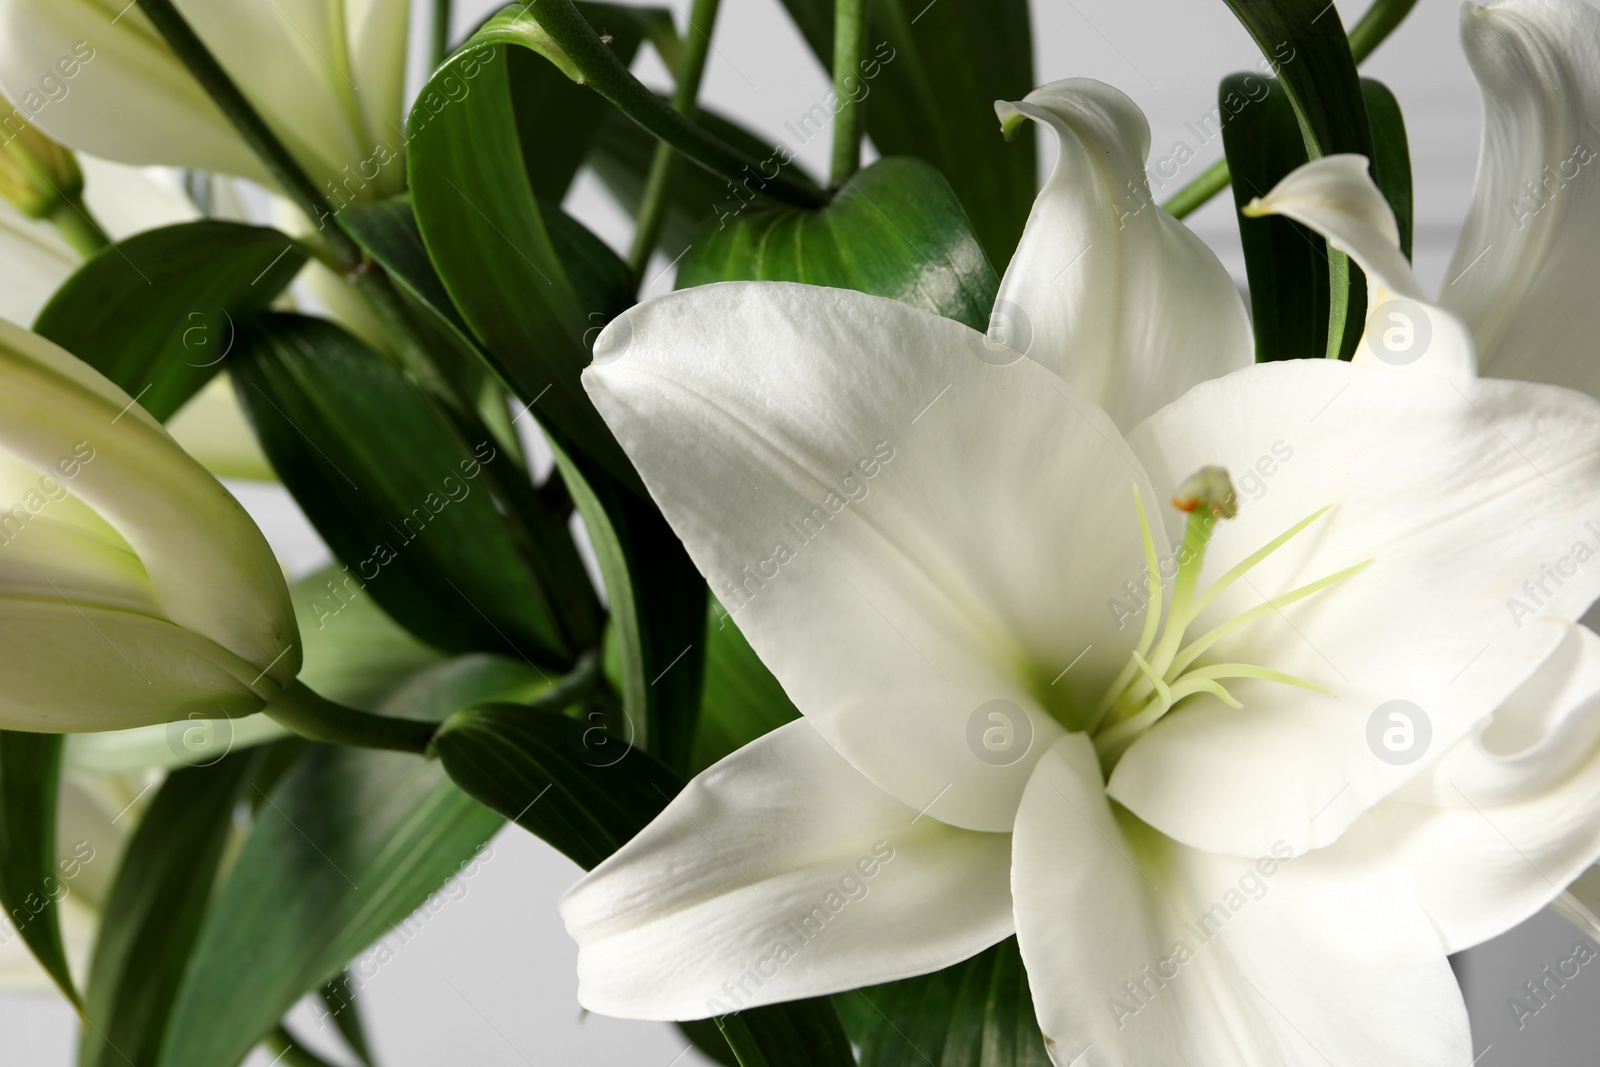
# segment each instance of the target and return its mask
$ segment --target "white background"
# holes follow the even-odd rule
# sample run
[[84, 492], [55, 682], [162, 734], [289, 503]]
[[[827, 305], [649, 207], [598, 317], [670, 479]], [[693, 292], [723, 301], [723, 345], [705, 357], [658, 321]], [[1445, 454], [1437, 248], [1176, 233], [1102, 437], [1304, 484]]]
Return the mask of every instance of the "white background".
[[[513, 828], [495, 839], [492, 858], [468, 884], [465, 896], [446, 905], [367, 988], [365, 1005], [382, 1064], [393, 1067], [579, 1064], [684, 1067], [705, 1062], [670, 1026], [583, 1017], [574, 999], [574, 948], [561, 928], [553, 903], [579, 872], [535, 838]], [[1220, 0], [1040, 0], [1034, 4], [1036, 77], [1040, 83], [1064, 77], [1098, 77], [1128, 92], [1150, 116], [1155, 157], [1167, 156], [1181, 139], [1199, 155], [1159, 198], [1221, 156], [1220, 138], [1204, 145], [1187, 125], [1210, 112], [1221, 75], [1256, 65], [1258, 53]], [[1456, 3], [1422, 0], [1408, 21], [1367, 63], [1364, 72], [1385, 81], [1397, 95], [1407, 117], [1415, 178], [1417, 270], [1426, 288], [1437, 292], [1470, 197], [1480, 122], [1480, 99], [1458, 44]], [[1600, 1026], [1600, 976], [1583, 973], [1519, 1031], [1505, 1003], [1546, 964], [1568, 957], [1579, 934], [1547, 913], [1520, 929], [1457, 960], [1474, 1017], [1475, 1051], [1482, 1067], [1550, 1067], [1593, 1062]], [[776, 0], [724, 0], [702, 99], [773, 139], [787, 139], [782, 126], [823, 99], [829, 84]], [[70, 1011], [52, 999], [0, 996], [0, 1061], [46, 1067], [70, 1064], [76, 1024]], [[628, 223], [593, 180], [581, 180], [567, 206], [621, 251], [627, 247]], [[1242, 283], [1243, 273], [1230, 200], [1226, 193], [1190, 219]], [[268, 516], [270, 532], [298, 552], [312, 551], [280, 510]], [[816, 137], [798, 155], [815, 175], [826, 172], [827, 137]], [[496, 5], [462, 1], [456, 27], [462, 33]], [[668, 85], [659, 64], [648, 54], [637, 67], [647, 82]], [[671, 289], [670, 271], [651, 281], [649, 294]], [[1349, 26], [1362, 8], [1346, 1], [1337, 7]], [[683, 25], [688, 0], [667, 0]], [[271, 1057], [257, 1053], [251, 1067], [267, 1064]], [[997, 135], [993, 151], [1007, 151]]]

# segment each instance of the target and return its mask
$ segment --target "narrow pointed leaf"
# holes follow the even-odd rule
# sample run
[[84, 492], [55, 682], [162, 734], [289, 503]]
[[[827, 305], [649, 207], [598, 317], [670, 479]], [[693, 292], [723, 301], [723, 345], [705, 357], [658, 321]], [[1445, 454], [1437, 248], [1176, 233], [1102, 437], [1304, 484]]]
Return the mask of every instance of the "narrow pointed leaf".
[[308, 255], [291, 238], [272, 228], [203, 219], [141, 233], [97, 254], [68, 280], [41, 311], [33, 328], [109, 377], [159, 420], [171, 416], [214, 375], [233, 346], [240, 321], [268, 306], [305, 264]]
[[19, 934], [32, 954], [70, 1002], [78, 1001], [60, 930], [58, 899], [62, 897], [62, 882], [56, 867], [56, 816], [63, 741], [61, 735], [0, 731], [0, 905], [4, 905], [5, 917], [0, 919], [0, 929], [9, 937]]
[[1413, 187], [1407, 134], [1400, 106], [1393, 94], [1384, 84], [1374, 79], [1362, 78], [1362, 85], [1374, 140], [1372, 167], [1374, 179], [1394, 212], [1400, 233], [1400, 248], [1407, 259], [1411, 259], [1413, 244]]

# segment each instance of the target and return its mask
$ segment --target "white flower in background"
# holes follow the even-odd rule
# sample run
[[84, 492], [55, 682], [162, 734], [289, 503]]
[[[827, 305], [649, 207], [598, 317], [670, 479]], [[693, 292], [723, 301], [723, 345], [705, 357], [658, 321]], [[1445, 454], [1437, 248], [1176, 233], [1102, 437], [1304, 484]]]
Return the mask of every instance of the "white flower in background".
[[[1114, 90], [1081, 82], [1045, 87], [1017, 108], [1056, 127], [1067, 159], [1102, 163], [1083, 182], [1048, 184], [1002, 287], [1039, 358], [1024, 358], [959, 325], [883, 299], [788, 284], [734, 283], [689, 290], [635, 308], [601, 335], [585, 384], [703, 573], [804, 715], [700, 774], [653, 824], [568, 893], [561, 911], [579, 946], [580, 1001], [599, 1013], [688, 1019], [926, 973], [1017, 932], [1042, 1026], [1057, 1064], [1184, 1065], [1471, 1062], [1466, 1014], [1445, 953], [1514, 926], [1600, 854], [1600, 820], [1580, 797], [1600, 789], [1588, 720], [1568, 713], [1600, 689], [1600, 641], [1572, 623], [1600, 593], [1600, 566], [1579, 571], [1529, 619], [1509, 619], [1504, 601], [1600, 518], [1600, 404], [1563, 389], [1315, 361], [1271, 363], [1200, 381], [1249, 359], [1220, 264], [1179, 242], [1172, 222], [1107, 224], [1125, 167], [1149, 143], [1143, 117]], [[1102, 264], [1143, 268], [1056, 289], [1085, 243]], [[1488, 817], [1532, 834], [1534, 870], [1493, 834]], [[1459, 328], [1436, 341], [1470, 365], [1470, 342]], [[1554, 722], [1575, 724], [1529, 752], [1523, 746]]]
[[301, 661], [297, 630], [285, 581], [264, 538], [234, 498], [126, 394], [85, 364], [34, 334], [0, 322], [0, 608], [7, 640], [0, 642], [0, 727], [69, 733], [124, 728], [188, 717], [193, 712], [221, 718], [249, 714], [294, 680]]
[[[333, 204], [384, 197], [403, 188], [403, 91], [410, 8], [409, 0], [177, 0], [177, 8]], [[0, 90], [32, 123], [67, 146], [125, 163], [170, 165], [229, 174], [273, 184], [263, 166], [141, 12], [119, 0], [0, 0]]]

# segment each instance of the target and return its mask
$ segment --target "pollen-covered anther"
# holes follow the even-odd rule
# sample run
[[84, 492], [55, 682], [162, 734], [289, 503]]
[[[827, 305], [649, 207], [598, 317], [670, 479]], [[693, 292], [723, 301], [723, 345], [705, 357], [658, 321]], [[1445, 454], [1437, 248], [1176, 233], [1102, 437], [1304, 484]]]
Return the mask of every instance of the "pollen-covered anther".
[[1191, 513], [1202, 510], [1217, 518], [1234, 518], [1238, 512], [1238, 499], [1228, 472], [1220, 466], [1208, 465], [1191, 475], [1181, 484], [1171, 502], [1180, 511]]

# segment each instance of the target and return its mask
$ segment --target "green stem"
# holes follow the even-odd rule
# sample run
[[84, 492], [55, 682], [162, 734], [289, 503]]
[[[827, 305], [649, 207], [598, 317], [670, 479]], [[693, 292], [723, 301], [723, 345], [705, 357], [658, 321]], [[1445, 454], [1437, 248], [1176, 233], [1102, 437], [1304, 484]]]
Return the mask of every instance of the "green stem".
[[452, 10], [452, 0], [434, 0], [432, 10], [430, 49], [430, 70], [435, 69], [440, 65], [449, 53], [451, 36]]
[[[1354, 62], [1359, 65], [1396, 29], [1415, 5], [1418, 0], [1375, 0], [1349, 32], [1349, 41]], [[1226, 159], [1221, 159], [1184, 186], [1162, 204], [1162, 208], [1175, 217], [1180, 219], [1191, 213], [1230, 185], [1231, 177]]]
[[89, 213], [81, 197], [64, 197], [48, 217], [49, 222], [72, 247], [87, 258], [110, 246], [111, 242]]
[[264, 1039], [264, 1043], [270, 1051], [279, 1057], [273, 1064], [280, 1064], [284, 1067], [333, 1067], [329, 1063], [303, 1047], [285, 1026], [279, 1025]]
[[268, 704], [265, 713], [300, 736], [316, 741], [351, 746], [425, 754], [437, 728], [435, 723], [382, 716], [339, 705], [316, 694], [301, 682], [297, 681]]
[[866, 0], [836, 0], [833, 83], [836, 111], [833, 131], [830, 184], [839, 187], [859, 169], [865, 119], [864, 96], [858, 97], [854, 93], [862, 87], [860, 65], [865, 49], [867, 18]]
[[[667, 212], [668, 200], [678, 163], [678, 154], [670, 144], [663, 140], [656, 145], [638, 217], [629, 262], [637, 286], [654, 250]], [[672, 109], [681, 116], [691, 116], [698, 99], [720, 0], [694, 0], [681, 53]]]
[[761, 191], [774, 198], [802, 207], [821, 207], [828, 201], [824, 193], [781, 172], [769, 178], [761, 177], [761, 165], [673, 109], [633, 76], [604, 43], [569, 0], [537, 0], [523, 6], [582, 75], [584, 81], [635, 122], [709, 170], [739, 182], [753, 176], [761, 183]]
[[[140, 9], [270, 172], [284, 194], [294, 201], [314, 223], [323, 227], [329, 219], [336, 219], [335, 211], [323, 193], [257, 111], [170, 0], [141, 0]], [[324, 237], [347, 270], [354, 270], [364, 259], [360, 247], [337, 225], [324, 229]]]

